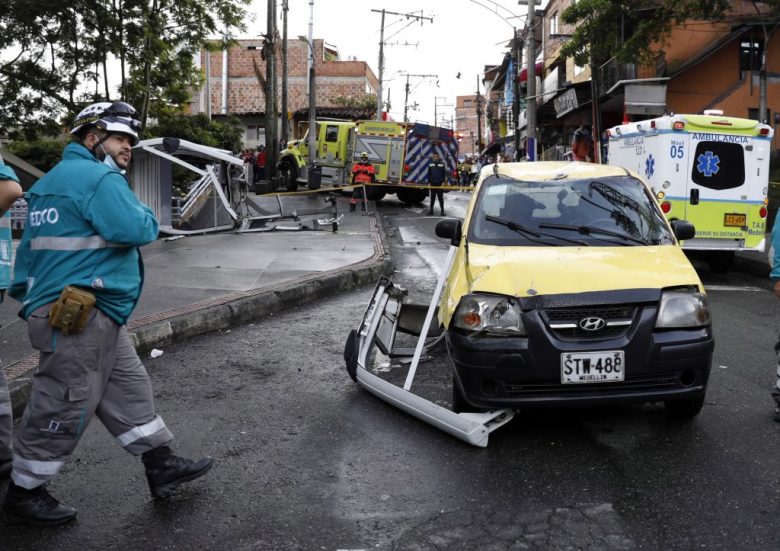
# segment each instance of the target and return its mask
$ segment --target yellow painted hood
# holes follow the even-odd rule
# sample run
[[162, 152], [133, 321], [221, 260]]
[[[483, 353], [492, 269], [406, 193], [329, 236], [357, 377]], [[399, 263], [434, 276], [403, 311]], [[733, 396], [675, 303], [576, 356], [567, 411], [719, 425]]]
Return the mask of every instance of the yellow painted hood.
[[468, 244], [468, 266], [464, 261], [464, 250], [462, 246], [456, 255], [441, 304], [442, 313], [447, 320], [463, 295], [473, 292], [487, 292], [522, 297], [544, 295], [643, 288], [659, 288], [683, 285], [697, 285], [703, 292], [703, 287], [694, 268], [677, 245], [610, 247], [502, 247]]

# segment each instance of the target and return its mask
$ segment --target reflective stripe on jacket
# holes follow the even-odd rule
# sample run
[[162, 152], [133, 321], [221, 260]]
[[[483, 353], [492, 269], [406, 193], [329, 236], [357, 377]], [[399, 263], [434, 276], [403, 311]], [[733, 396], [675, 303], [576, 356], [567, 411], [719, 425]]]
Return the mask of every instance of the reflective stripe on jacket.
[[62, 160], [33, 186], [26, 195], [29, 212], [24, 233], [17, 253], [10, 294], [22, 303], [21, 315], [26, 319], [33, 310], [55, 300], [66, 285], [73, 285], [90, 290], [96, 295], [97, 307], [118, 323], [125, 324], [140, 297], [143, 278], [143, 265], [138, 247], [157, 239], [158, 223], [151, 209], [136, 198], [123, 175], [99, 161], [83, 145], [72, 143], [65, 148]]

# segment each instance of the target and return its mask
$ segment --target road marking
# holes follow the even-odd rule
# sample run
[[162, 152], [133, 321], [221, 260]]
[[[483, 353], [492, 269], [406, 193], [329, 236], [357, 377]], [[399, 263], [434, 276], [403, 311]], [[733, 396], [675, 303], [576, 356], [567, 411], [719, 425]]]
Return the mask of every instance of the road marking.
[[705, 290], [710, 291], [731, 291], [754, 292], [761, 292], [767, 290], [758, 287], [750, 286], [741, 286], [719, 285], [705, 285]]

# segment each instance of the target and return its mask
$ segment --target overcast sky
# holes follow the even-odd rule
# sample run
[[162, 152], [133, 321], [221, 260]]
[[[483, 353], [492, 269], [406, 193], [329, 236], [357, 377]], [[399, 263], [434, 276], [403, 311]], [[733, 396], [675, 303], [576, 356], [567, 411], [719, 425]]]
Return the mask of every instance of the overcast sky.
[[[420, 23], [389, 13], [385, 14], [385, 59], [383, 85], [383, 97], [390, 90], [391, 114], [395, 120], [403, 120], [406, 73], [413, 75], [437, 75], [437, 77], [409, 77], [410, 91], [409, 104], [419, 104], [418, 110], [409, 112], [409, 119], [434, 124], [434, 112], [448, 122], [454, 115], [455, 96], [474, 94], [485, 65], [501, 63], [514, 27], [523, 28], [528, 7], [511, 0], [314, 0], [313, 36], [337, 47], [342, 59], [356, 58], [367, 62], [377, 75], [381, 14], [371, 10], [422, 15], [433, 20]], [[307, 36], [310, 10], [309, 0], [289, 0], [288, 23], [288, 37]], [[246, 36], [256, 36], [266, 32], [267, 0], [253, 0], [250, 10], [255, 17]], [[282, 0], [278, 0], [279, 30], [281, 34]]]

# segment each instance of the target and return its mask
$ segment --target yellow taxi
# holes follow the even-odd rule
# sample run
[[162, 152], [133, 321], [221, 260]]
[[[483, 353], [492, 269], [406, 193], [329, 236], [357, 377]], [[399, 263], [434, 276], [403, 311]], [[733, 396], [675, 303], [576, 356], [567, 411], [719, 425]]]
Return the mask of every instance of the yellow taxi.
[[456, 249], [436, 313], [444, 331], [449, 359], [454, 370], [452, 398], [454, 412], [549, 406], [662, 401], [672, 416], [693, 417], [702, 409], [709, 376], [714, 345], [708, 301], [701, 281], [677, 242], [694, 237], [694, 226], [682, 220], [667, 222], [648, 186], [635, 174], [619, 167], [577, 162], [498, 163], [484, 167], [464, 220], [443, 219], [436, 225], [437, 236], [448, 238]]

